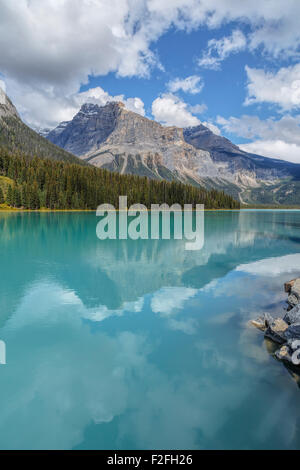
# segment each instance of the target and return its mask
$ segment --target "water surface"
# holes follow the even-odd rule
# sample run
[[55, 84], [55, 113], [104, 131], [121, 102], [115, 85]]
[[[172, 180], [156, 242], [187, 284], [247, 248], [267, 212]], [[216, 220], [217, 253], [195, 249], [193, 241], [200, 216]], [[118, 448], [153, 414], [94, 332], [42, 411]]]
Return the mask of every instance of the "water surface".
[[0, 367], [0, 449], [169, 449], [300, 449], [300, 389], [288, 370], [271, 356], [261, 333], [247, 326], [248, 320], [265, 312], [282, 315], [286, 297], [282, 284], [300, 273], [300, 211], [243, 211], [239, 212], [208, 212], [205, 216], [205, 246], [201, 252], [184, 251], [184, 241], [101, 241], [96, 238], [96, 216], [92, 213], [0, 214], [0, 337], [7, 345], [7, 365]]

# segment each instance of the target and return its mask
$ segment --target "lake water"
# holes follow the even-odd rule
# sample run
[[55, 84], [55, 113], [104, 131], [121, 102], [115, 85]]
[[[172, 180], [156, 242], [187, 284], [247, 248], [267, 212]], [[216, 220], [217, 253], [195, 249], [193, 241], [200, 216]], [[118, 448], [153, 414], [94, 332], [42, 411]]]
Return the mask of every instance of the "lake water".
[[263, 334], [247, 325], [249, 320], [265, 312], [282, 315], [286, 297], [282, 284], [300, 273], [300, 211], [243, 211], [239, 212], [206, 212], [205, 217], [205, 246], [200, 252], [185, 252], [184, 241], [99, 241], [96, 236], [97, 219], [93, 213], [0, 214], [0, 339], [6, 343], [6, 365], [0, 365], [0, 449], [300, 449], [300, 389], [289, 371], [270, 354], [271, 346], [263, 340]]

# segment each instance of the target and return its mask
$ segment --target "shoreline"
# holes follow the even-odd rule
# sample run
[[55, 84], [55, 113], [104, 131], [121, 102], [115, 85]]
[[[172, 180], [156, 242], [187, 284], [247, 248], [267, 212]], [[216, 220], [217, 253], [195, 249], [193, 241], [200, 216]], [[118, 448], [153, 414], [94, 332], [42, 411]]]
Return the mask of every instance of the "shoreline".
[[[38, 210], [28, 209], [9, 208], [2, 209], [0, 206], [0, 213], [32, 213], [89, 213], [96, 212], [98, 209], [36, 209]], [[241, 212], [254, 211], [252, 212], [259, 211], [263, 212], [266, 211], [300, 211], [300, 207], [291, 208], [293, 207], [285, 208], [286, 207], [281, 208], [277, 207], [271, 208], [260, 208], [252, 208], [230, 209], [204, 209], [204, 212]], [[119, 209], [115, 209], [115, 212], [125, 212]], [[147, 212], [151, 212], [151, 209], [147, 209]], [[193, 209], [192, 212], [196, 212], [196, 209]]]

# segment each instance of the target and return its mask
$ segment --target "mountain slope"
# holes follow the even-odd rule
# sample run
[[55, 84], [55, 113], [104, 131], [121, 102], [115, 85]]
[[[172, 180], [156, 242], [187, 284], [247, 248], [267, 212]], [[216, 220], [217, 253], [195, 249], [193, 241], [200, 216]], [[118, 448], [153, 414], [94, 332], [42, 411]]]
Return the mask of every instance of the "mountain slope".
[[213, 189], [223, 190], [245, 203], [264, 202], [269, 188], [268, 200], [278, 203], [277, 196], [281, 194], [280, 201], [284, 204], [288, 200], [300, 201], [299, 184], [292, 185], [292, 195], [286, 188], [290, 181], [300, 181], [300, 165], [251, 154], [243, 151], [226, 139], [213, 133], [203, 125], [185, 129], [174, 127], [167, 127], [125, 109], [123, 103], [111, 102], [101, 107], [94, 104], [84, 104], [71, 122], [62, 123], [46, 136], [50, 141], [96, 166], [121, 173], [128, 173], [158, 179], [173, 180]]
[[126, 110], [122, 103], [112, 102], [103, 107], [91, 104], [85, 104], [71, 122], [62, 124], [47, 136], [50, 141], [79, 156], [93, 165], [122, 173], [136, 174], [156, 179], [177, 180], [183, 182], [201, 183], [201, 176], [215, 176], [215, 167], [208, 152], [198, 150], [186, 143], [183, 137], [183, 130], [175, 127], [164, 127], [157, 123], [132, 112]]
[[15, 107], [0, 88], [0, 147], [4, 148], [11, 152], [21, 151], [21, 152], [30, 156], [37, 156], [41, 158], [48, 158], [82, 164], [83, 162], [63, 149], [54, 145], [50, 142], [38, 134], [22, 122]]
[[300, 165], [295, 164], [288, 162], [269, 158], [245, 152], [224, 137], [216, 135], [203, 125], [184, 129], [184, 138], [188, 143], [196, 148], [205, 150], [209, 152], [214, 162], [226, 164], [228, 171], [233, 174], [239, 172], [247, 171], [249, 174], [253, 173], [257, 179], [264, 180], [273, 180], [279, 178], [287, 178], [292, 177], [300, 180]]

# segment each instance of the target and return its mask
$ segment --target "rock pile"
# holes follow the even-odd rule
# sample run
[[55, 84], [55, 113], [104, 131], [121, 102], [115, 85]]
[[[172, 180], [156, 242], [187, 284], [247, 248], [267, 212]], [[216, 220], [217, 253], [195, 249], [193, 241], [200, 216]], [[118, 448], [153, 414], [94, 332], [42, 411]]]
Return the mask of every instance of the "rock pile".
[[265, 333], [265, 337], [270, 339], [281, 346], [275, 352], [276, 358], [294, 366], [300, 366], [300, 278], [294, 280], [290, 281], [285, 284], [285, 291], [288, 295], [287, 304], [288, 302], [288, 307], [284, 317], [274, 319], [270, 314], [264, 314], [264, 316], [252, 321], [252, 325], [261, 330]]

